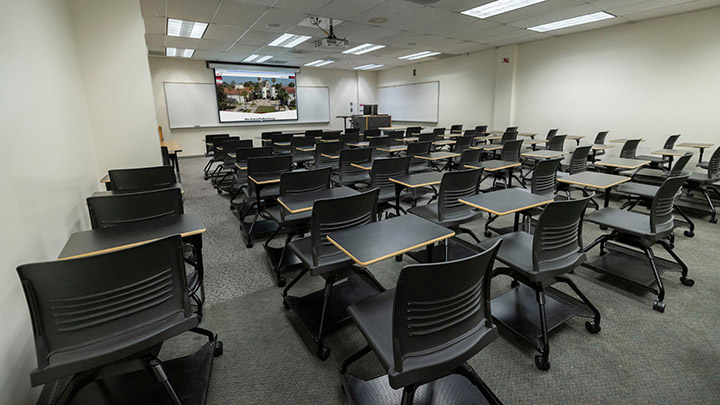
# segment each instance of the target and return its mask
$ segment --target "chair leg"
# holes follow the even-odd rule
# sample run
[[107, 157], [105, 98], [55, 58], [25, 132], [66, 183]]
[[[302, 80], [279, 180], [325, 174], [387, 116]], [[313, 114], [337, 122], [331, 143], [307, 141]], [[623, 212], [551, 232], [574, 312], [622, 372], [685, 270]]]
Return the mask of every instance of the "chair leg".
[[341, 368], [341, 374], [346, 374], [349, 366], [353, 363], [361, 358], [367, 354], [371, 352], [371, 346], [367, 345], [354, 354], [349, 357], [342, 363]]
[[477, 374], [473, 368], [466, 363], [465, 362], [454, 371], [454, 374], [458, 374], [463, 376], [473, 383], [481, 392], [490, 405], [498, 405], [502, 404], [502, 403], [479, 376]]
[[65, 387], [58, 398], [52, 403], [55, 405], [60, 405], [69, 403], [80, 389], [96, 380], [100, 375], [102, 371], [102, 368], [96, 369], [76, 374]]
[[594, 313], [594, 317], [593, 322], [586, 322], [586, 328], [589, 332], [593, 333], [597, 333], [600, 331], [600, 327], [601, 315], [597, 309], [590, 301], [579, 289], [577, 286], [571, 279], [562, 276], [555, 278], [560, 282], [567, 284], [575, 293], [590, 309]]
[[401, 401], [401, 405], [412, 405], [414, 399], [414, 395], [417, 388], [417, 385], [409, 385], [411, 386], [406, 386], [403, 391], [403, 393]]
[[324, 292], [324, 297], [320, 321], [317, 342], [318, 346], [318, 350], [316, 354], [319, 359], [325, 361], [329, 356], [330, 352], [329, 348], [328, 348], [323, 345], [324, 333], [326, 319], [329, 301], [332, 293], [332, 288], [335, 281], [335, 277], [330, 277], [326, 280]]
[[702, 188], [701, 190], [707, 202], [710, 209], [711, 218], [710, 221], [712, 223], [717, 223], [716, 212], [716, 210], [711, 198], [706, 188]]
[[490, 237], [491, 235], [490, 226], [498, 217], [499, 216], [489, 215], [488, 220], [486, 221], [484, 234], [486, 237]]
[[282, 295], [283, 297], [287, 297], [289, 291], [305, 274], [309, 271], [308, 268], [303, 268], [299, 274], [284, 288]]
[[665, 241], [659, 241], [658, 243], [665, 249], [682, 268], [682, 274], [680, 279], [683, 285], [690, 286], [694, 286], [694, 280], [687, 277], [688, 275], [688, 267], [670, 247]]
[[152, 358], [148, 363], [148, 365], [151, 369], [156, 378], [164, 387], [166, 391], [172, 402], [176, 405], [181, 405], [181, 402], [175, 391], [170, 383], [161, 363], [157, 358]]
[[665, 293], [663, 284], [658, 272], [654, 258], [654, 254], [651, 247], [647, 247], [641, 246], [641, 248], [650, 261], [651, 267], [658, 286], [658, 292], [657, 296], [658, 298], [653, 305], [653, 309], [659, 312], [664, 312], [665, 308], [665, 303], [663, 302]]
[[464, 233], [468, 234], [474, 239], [476, 243], [480, 243], [480, 239], [477, 236], [471, 229], [465, 228], [459, 226], [458, 228], [459, 232], [457, 233]]
[[684, 230], [684, 235], [688, 237], [694, 237], [694, 233], [695, 225], [693, 221], [689, 218], [682, 208], [676, 205], [675, 204], [674, 208], [683, 218], [686, 223], [688, 223], [689, 229], [685, 231]]
[[547, 327], [547, 322], [545, 306], [546, 302], [545, 294], [541, 286], [536, 291], [536, 297], [539, 307], [541, 333], [540, 350], [540, 355], [535, 355], [535, 364], [537, 368], [544, 371], [549, 370], [550, 366], [549, 359], [549, 341]]

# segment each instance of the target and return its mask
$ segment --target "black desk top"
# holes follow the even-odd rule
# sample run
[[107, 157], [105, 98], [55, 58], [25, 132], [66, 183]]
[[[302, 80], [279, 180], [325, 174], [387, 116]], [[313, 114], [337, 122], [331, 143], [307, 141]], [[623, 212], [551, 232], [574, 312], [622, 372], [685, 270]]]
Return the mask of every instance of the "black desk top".
[[470, 168], [484, 168], [485, 171], [489, 172], [493, 172], [521, 166], [521, 162], [516, 162], [500, 160], [490, 160], [481, 162], [469, 164], [464, 164], [465, 167]]
[[327, 239], [361, 266], [366, 266], [443, 240], [452, 237], [455, 233], [451, 230], [424, 219], [415, 215], [409, 214], [380, 221], [341, 231], [327, 235]]
[[647, 160], [636, 159], [616, 158], [609, 158], [611, 159], [606, 159], [593, 163], [597, 166], [604, 166], [623, 169], [636, 169], [643, 166], [652, 163]]
[[[120, 192], [113, 190], [108, 190], [106, 191], [97, 191], [92, 194], [91, 197], [95, 197], [112, 196], [124, 195], [133, 193], [135, 192]], [[182, 194], [184, 191], [181, 183], [175, 183], [173, 184], [162, 188], [179, 188]], [[150, 190], [143, 190], [146, 191], [152, 191]]]
[[545, 205], [553, 201], [556, 195], [538, 195], [518, 189], [511, 188], [460, 198], [458, 201], [476, 208], [490, 213], [496, 215], [501, 216]]
[[414, 188], [433, 185], [440, 184], [442, 179], [443, 174], [435, 171], [426, 172], [411, 174], [395, 177], [389, 179], [390, 181], [404, 186], [410, 188]]
[[439, 160], [462, 156], [458, 153], [441, 151], [442, 152], [432, 152], [428, 154], [430, 155], [418, 155], [414, 156], [414, 157], [422, 159], [431, 160]]
[[72, 234], [59, 255], [59, 259], [68, 259], [115, 251], [145, 243], [165, 237], [178, 234], [184, 237], [202, 233], [207, 231], [198, 217], [192, 214], [183, 214], [176, 217], [167, 217], [126, 225], [110, 228], [76, 232]]
[[630, 177], [604, 173], [587, 171], [563, 177], [558, 177], [558, 182], [593, 188], [603, 190], [630, 181]]
[[310, 192], [287, 196], [279, 197], [277, 200], [280, 205], [290, 213], [293, 214], [312, 210], [315, 200], [344, 197], [358, 194], [360, 192], [348, 187], [337, 187], [328, 189]]

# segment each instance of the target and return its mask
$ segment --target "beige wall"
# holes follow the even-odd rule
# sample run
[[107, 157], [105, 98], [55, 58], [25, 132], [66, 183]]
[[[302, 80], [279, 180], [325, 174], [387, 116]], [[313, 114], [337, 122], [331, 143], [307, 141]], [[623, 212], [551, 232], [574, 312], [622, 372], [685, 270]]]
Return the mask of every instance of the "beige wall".
[[139, 0], [69, 0], [80, 62], [96, 148], [97, 163], [101, 176], [109, 169], [116, 168], [161, 165], [160, 148], [152, 98], [152, 92], [144, 34], [145, 30], [139, 7]]
[[[378, 80], [378, 72], [374, 71], [357, 71], [358, 104], [377, 104], [378, 100], [377, 88]], [[355, 108], [356, 113], [358, 113], [357, 106]]]
[[152, 76], [152, 85], [154, 96], [157, 121], [162, 127], [166, 139], [177, 141], [183, 150], [182, 155], [201, 155], [205, 152], [204, 139], [205, 134], [226, 133], [246, 139], [259, 139], [260, 133], [265, 131], [278, 130], [317, 129], [326, 128], [343, 129], [343, 119], [334, 118], [338, 115], [348, 115], [351, 100], [357, 106], [358, 96], [358, 81], [356, 72], [343, 70], [303, 68], [297, 76], [297, 85], [302, 86], [323, 86], [329, 88], [330, 98], [330, 122], [326, 124], [293, 124], [226, 126], [209, 128], [189, 129], [169, 129], [167, 111], [163, 86], [164, 82], [214, 83], [213, 70], [206, 68], [206, 61], [188, 60], [160, 57], [150, 57], [150, 69]]

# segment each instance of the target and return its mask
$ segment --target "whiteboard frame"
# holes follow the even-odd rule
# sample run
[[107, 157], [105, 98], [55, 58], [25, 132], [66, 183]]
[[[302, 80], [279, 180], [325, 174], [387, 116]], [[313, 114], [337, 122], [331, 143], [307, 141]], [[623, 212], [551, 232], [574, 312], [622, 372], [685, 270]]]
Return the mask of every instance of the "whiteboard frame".
[[380, 89], [391, 88], [399, 87], [412, 86], [423, 84], [438, 83], [437, 106], [437, 120], [433, 121], [429, 121], [421, 120], [410, 121], [396, 120], [393, 117], [392, 121], [403, 122], [408, 122], [431, 123], [439, 123], [440, 95], [440, 80], [436, 81], [429, 81], [412, 83], [395, 85], [377, 87], [378, 91], [377, 97], [379, 105], [379, 97]]
[[[218, 125], [179, 126], [177, 127], [173, 127], [170, 122], [170, 116], [168, 99], [165, 85], [166, 83], [175, 84], [194, 84], [211, 85], [215, 86], [215, 82], [198, 82], [176, 81], [163, 81], [163, 95], [165, 100], [166, 114], [168, 118], [168, 126], [171, 130], [182, 129], [216, 128], [227, 127], [249, 127], [275, 125], [287, 125], [291, 126], [298, 125], [323, 124], [329, 124], [331, 117], [330, 89], [329, 86], [297, 86], [295, 87], [312, 88], [326, 88], [328, 91], [328, 116], [327, 121], [299, 122], [296, 120], [270, 121], [245, 123], [241, 122], [225, 123], [220, 123], [219, 114], [219, 109], [217, 118], [219, 123]], [[216, 103], [217, 108], [217, 95], [215, 95]], [[299, 96], [297, 99], [299, 107]]]

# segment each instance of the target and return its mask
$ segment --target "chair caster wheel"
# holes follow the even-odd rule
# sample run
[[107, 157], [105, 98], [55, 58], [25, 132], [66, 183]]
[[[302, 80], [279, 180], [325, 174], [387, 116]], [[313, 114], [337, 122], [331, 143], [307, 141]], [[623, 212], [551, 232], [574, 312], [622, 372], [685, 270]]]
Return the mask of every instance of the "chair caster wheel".
[[318, 349], [317, 354], [316, 354], [319, 359], [323, 361], [327, 360], [329, 357], [330, 353], [330, 349], [324, 346], [320, 346]]
[[235, 210], [237, 208], [233, 205], [231, 205], [230, 208], [231, 211]]
[[218, 189], [217, 192], [218, 194], [222, 194], [222, 190]]
[[213, 352], [213, 357], [218, 357], [222, 355], [223, 353], [223, 342], [218, 340], [217, 342], [216, 340], [215, 346]]
[[711, 218], [709, 222], [715, 224], [718, 222], [717, 218]]
[[592, 334], [595, 334], [601, 331], [601, 326], [593, 321], [587, 321], [585, 324], [586, 330]]
[[491, 237], [492, 235], [493, 234], [489, 231], [485, 231], [484, 234], [485, 237]]
[[279, 277], [277, 282], [277, 286], [280, 287], [284, 287], [286, 284], [286, 279], [283, 277]]
[[550, 365], [549, 361], [544, 360], [542, 355], [536, 355], [534, 359], [535, 359], [535, 363], [536, 367], [540, 370], [545, 371], [549, 370], [550, 366]]
[[665, 307], [665, 303], [661, 301], [655, 301], [653, 305], [653, 309], [659, 312], [664, 313]]
[[283, 299], [283, 307], [286, 309], [290, 309], [290, 306], [284, 296]]
[[598, 227], [602, 230], [606, 230], [608, 229], [607, 226], [602, 225]]
[[515, 288], [519, 286], [519, 282], [516, 280], [512, 280], [510, 284], [511, 289], [512, 288]]
[[681, 277], [680, 280], [683, 285], [688, 286], [693, 286], [694, 284], [695, 283], [693, 279], [690, 279], [686, 277]]
[[395, 260], [398, 262], [401, 262], [403, 258], [403, 255], [402, 254], [400, 255], [395, 256]]
[[669, 243], [668, 246], [672, 251], [675, 247], [674, 243]]
[[689, 230], [685, 230], [683, 234], [687, 237], [691, 237], [690, 238], [694, 237], [694, 232]]
[[247, 248], [251, 248], [253, 247], [253, 243], [252, 242], [248, 242], [247, 244], [246, 242], [246, 246]]

